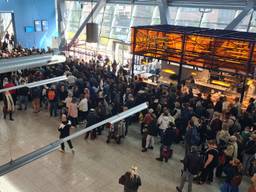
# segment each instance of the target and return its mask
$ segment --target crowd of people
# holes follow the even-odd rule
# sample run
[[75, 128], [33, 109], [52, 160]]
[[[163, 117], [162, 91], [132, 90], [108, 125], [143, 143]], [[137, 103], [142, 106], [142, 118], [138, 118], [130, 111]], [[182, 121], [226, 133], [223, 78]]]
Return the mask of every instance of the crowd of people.
[[0, 59], [6, 59], [19, 57], [26, 56], [43, 54], [48, 53], [52, 53], [52, 49], [49, 47], [46, 49], [43, 48], [41, 49], [33, 47], [31, 49], [29, 48], [23, 48], [21, 45], [17, 44], [19, 43], [15, 44], [15, 39], [14, 34], [12, 34], [10, 35], [7, 31], [1, 43], [0, 41]]
[[[252, 98], [246, 110], [241, 110], [241, 105], [238, 98], [231, 102], [227, 100], [225, 96], [221, 97], [216, 103], [212, 102], [211, 95], [194, 95], [191, 87], [188, 92], [182, 91], [182, 85], [165, 85], [153, 86], [144, 83], [139, 76], [135, 76], [133, 81], [122, 67], [117, 70], [116, 62], [111, 66], [108, 58], [97, 57], [89, 62], [68, 58], [66, 63], [1, 75], [2, 85], [5, 88], [25, 83], [49, 78], [65, 74], [68, 78], [66, 82], [61, 82], [54, 84], [30, 89], [24, 88], [3, 93], [4, 107], [4, 119], [9, 113], [9, 119], [14, 120], [13, 113], [17, 104], [19, 110], [26, 110], [28, 106], [28, 101], [32, 100], [32, 106], [34, 113], [39, 113], [42, 108], [49, 109], [49, 116], [60, 117], [61, 123], [59, 129], [61, 138], [68, 136], [70, 127], [76, 128], [78, 124], [86, 121], [86, 125], [89, 126], [144, 102], [148, 103], [148, 109], [135, 116], [130, 117], [115, 124], [100, 127], [87, 133], [84, 138], [96, 139], [101, 134], [103, 129], [108, 129], [108, 143], [112, 137], [116, 139], [117, 143], [121, 143], [120, 139], [125, 137], [128, 133], [130, 124], [139, 122], [142, 142], [142, 152], [156, 149], [154, 140], [160, 140], [160, 145], [158, 161], [168, 162], [174, 151], [172, 145], [178, 143], [184, 143], [185, 149], [185, 158], [180, 161], [185, 165], [182, 171], [181, 184], [176, 188], [178, 192], [183, 191], [184, 183], [188, 181], [188, 191], [192, 192], [192, 180], [201, 185], [213, 182], [215, 177], [225, 180], [220, 188], [221, 192], [237, 192], [244, 175], [252, 177], [256, 170], [256, 101]], [[250, 192], [255, 191], [255, 175], [254, 177], [254, 188], [250, 187]], [[68, 145], [73, 151], [73, 145], [69, 140]], [[60, 151], [66, 151], [63, 144]], [[126, 185], [124, 190], [129, 192]], [[140, 179], [137, 187], [141, 185]]]

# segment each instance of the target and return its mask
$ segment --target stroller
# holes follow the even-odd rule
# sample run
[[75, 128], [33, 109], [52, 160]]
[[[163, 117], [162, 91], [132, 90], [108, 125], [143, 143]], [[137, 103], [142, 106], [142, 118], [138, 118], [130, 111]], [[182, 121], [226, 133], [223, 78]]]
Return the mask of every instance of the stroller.
[[125, 132], [125, 121], [123, 120], [120, 121], [114, 124], [110, 124], [112, 123], [107, 124], [107, 128], [109, 129], [107, 140], [106, 142], [109, 143], [111, 139], [115, 140], [117, 144], [120, 144], [121, 142], [121, 138], [124, 138]]

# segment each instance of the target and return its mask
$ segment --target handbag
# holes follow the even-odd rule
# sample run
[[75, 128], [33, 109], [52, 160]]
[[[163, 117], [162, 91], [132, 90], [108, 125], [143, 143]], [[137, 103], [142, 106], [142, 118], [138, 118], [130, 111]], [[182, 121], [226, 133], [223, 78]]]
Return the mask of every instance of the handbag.
[[125, 175], [122, 175], [119, 179], [119, 184], [124, 185], [125, 183]]

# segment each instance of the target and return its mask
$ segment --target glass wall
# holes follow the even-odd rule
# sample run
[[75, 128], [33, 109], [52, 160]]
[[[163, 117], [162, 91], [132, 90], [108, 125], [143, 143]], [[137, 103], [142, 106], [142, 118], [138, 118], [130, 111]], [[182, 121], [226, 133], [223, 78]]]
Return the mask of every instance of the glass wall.
[[[100, 40], [99, 44], [85, 44], [85, 31], [80, 35], [79, 39], [85, 47], [90, 47], [90, 49], [97, 50], [111, 54], [117, 52], [112, 49], [117, 48], [125, 51], [124, 56], [130, 50], [128, 45], [130, 41], [130, 27], [132, 26], [161, 24], [158, 5], [143, 5], [121, 4], [114, 4], [108, 3], [93, 20], [99, 24], [99, 32]], [[171, 23], [169, 24], [176, 25], [202, 27], [217, 29], [224, 29], [242, 10], [222, 9], [207, 9], [197, 8], [175, 7], [168, 7]], [[68, 42], [77, 30], [81, 24], [88, 15], [95, 4], [92, 5], [90, 2], [83, 2], [82, 4], [78, 1], [66, 1], [66, 37]], [[256, 32], [256, 14], [250, 12], [237, 27], [235, 30]]]

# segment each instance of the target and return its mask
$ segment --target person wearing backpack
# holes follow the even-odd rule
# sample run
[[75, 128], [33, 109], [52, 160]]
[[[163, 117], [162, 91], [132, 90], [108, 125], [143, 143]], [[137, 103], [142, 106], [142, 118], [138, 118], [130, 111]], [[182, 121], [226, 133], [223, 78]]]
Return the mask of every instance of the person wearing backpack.
[[193, 178], [194, 176], [199, 174], [202, 169], [204, 165], [204, 156], [197, 151], [197, 147], [192, 145], [191, 150], [185, 157], [183, 161], [184, 167], [182, 173], [180, 185], [176, 187], [176, 189], [178, 192], [182, 192], [183, 189], [186, 181], [188, 182], [188, 192], [192, 192], [192, 186]]
[[193, 120], [191, 119], [188, 124], [187, 130], [185, 136], [185, 154], [187, 154], [189, 152], [192, 145], [194, 146], [198, 146], [200, 145], [201, 137], [200, 139], [200, 134], [197, 127], [196, 126]]
[[217, 149], [217, 145], [215, 140], [208, 140], [207, 145], [208, 145], [208, 149], [206, 150], [205, 161], [204, 167], [200, 176], [200, 182], [199, 180], [198, 184], [204, 184], [207, 180], [207, 183], [211, 183], [213, 180], [213, 174], [214, 170], [217, 166], [219, 162], [218, 157], [219, 159], [219, 153]]
[[57, 97], [56, 88], [53, 84], [49, 90], [48, 89], [47, 95], [49, 106], [50, 115], [52, 118], [53, 114], [56, 118], [57, 114]]
[[222, 186], [221, 185], [221, 189], [220, 187], [221, 192], [239, 192], [239, 185], [241, 184], [242, 180], [242, 174], [243, 170], [242, 165], [240, 161], [241, 160], [236, 159], [234, 160], [229, 161], [229, 163], [224, 169], [224, 171], [226, 175], [226, 179]]

